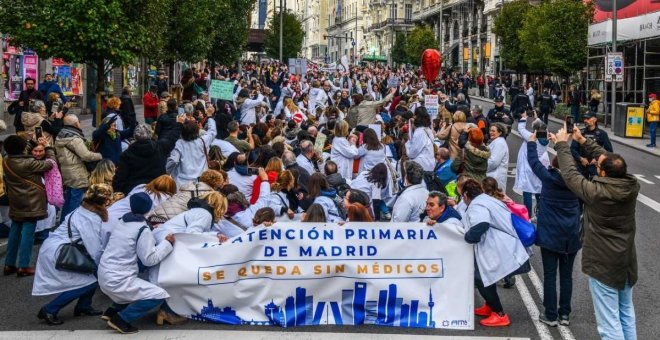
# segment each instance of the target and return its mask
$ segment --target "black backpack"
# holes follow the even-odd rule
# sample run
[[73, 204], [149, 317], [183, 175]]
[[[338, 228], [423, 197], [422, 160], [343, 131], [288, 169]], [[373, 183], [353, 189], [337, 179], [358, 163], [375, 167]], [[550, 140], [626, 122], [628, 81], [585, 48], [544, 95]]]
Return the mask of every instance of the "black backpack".
[[430, 191], [436, 191], [441, 192], [445, 194], [447, 194], [445, 187], [445, 186], [442, 182], [436, 175], [435, 171], [424, 171], [423, 179], [426, 184], [427, 190]]

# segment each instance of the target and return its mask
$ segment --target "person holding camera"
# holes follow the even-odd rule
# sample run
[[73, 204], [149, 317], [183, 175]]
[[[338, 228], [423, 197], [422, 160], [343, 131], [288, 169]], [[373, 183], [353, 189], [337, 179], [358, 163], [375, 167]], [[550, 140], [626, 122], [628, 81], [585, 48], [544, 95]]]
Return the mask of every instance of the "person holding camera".
[[45, 137], [49, 144], [52, 145], [55, 138], [63, 127], [63, 112], [59, 110], [59, 106], [53, 106], [49, 114], [45, 103], [39, 99], [32, 102], [31, 112], [22, 112], [21, 121], [25, 130], [17, 134], [29, 140], [37, 140], [41, 137]]
[[503, 96], [497, 96], [495, 99], [495, 104], [493, 108], [488, 111], [487, 118], [491, 125], [495, 123], [500, 123], [504, 124], [507, 128], [507, 135], [511, 128], [512, 123], [513, 125], [513, 120], [511, 116], [511, 111], [505, 107], [504, 98]]
[[26, 89], [21, 91], [17, 100], [11, 104], [8, 108], [8, 113], [15, 115], [14, 120], [15, 132], [24, 131], [24, 127], [21, 120], [22, 113], [29, 110], [31, 101], [36, 100], [42, 100], [41, 93], [35, 89], [35, 80], [27, 76], [24, 81]]

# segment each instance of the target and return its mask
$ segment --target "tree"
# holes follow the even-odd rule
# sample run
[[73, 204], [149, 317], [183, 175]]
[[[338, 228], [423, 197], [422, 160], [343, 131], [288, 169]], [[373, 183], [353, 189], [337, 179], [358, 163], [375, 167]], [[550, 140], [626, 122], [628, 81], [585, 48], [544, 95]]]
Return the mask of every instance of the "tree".
[[438, 48], [438, 44], [435, 38], [434, 32], [428, 26], [418, 26], [408, 33], [405, 49], [409, 64], [420, 65], [423, 51], [430, 48], [436, 49]]
[[405, 32], [397, 32], [396, 39], [391, 51], [392, 61], [398, 64], [403, 64], [407, 63], [408, 59], [406, 52], [406, 48], [407, 40]]
[[72, 62], [87, 63], [95, 66], [97, 74], [97, 121], [100, 121], [100, 93], [104, 88], [104, 74], [106, 61], [118, 66], [131, 62], [136, 58], [161, 49], [163, 42], [162, 37], [153, 33], [162, 30], [162, 24], [166, 19], [167, 12], [162, 8], [169, 8], [170, 0], [0, 0], [0, 32], [11, 35], [13, 44], [29, 47], [43, 58], [56, 57]]
[[[302, 47], [302, 44], [305, 33], [302, 27], [302, 24], [291, 11], [285, 11], [282, 18], [283, 24], [283, 39], [282, 56], [284, 63], [290, 58], [296, 58]], [[269, 26], [270, 28], [266, 30], [264, 43], [266, 53], [272, 58], [279, 59], [280, 41], [279, 31], [280, 27], [280, 15], [278, 11], [271, 19]]]
[[[523, 20], [528, 12], [532, 7], [527, 0], [516, 0], [511, 2], [504, 4], [501, 13], [496, 16], [494, 23], [493, 31], [500, 39], [500, 56], [506, 64], [507, 68], [513, 69], [517, 71], [527, 71], [527, 66], [524, 60], [524, 50], [519, 38], [519, 33], [523, 26]], [[552, 34], [559, 35], [556, 30], [561, 29], [562, 25], [555, 27], [555, 32]]]
[[255, 0], [225, 0], [215, 12], [223, 14], [216, 22], [216, 35], [207, 58], [213, 67], [216, 62], [221, 64], [230, 65], [239, 60], [247, 45], [249, 30], [248, 16], [254, 7]]
[[[591, 4], [570, 0], [557, 0], [546, 2], [528, 11], [523, 19], [523, 26], [519, 33], [519, 38], [525, 52], [523, 59], [533, 70], [548, 71], [567, 77], [586, 66], [587, 56], [587, 43], [588, 29], [593, 13], [593, 8]], [[557, 34], [557, 27], [561, 27], [561, 34]]]

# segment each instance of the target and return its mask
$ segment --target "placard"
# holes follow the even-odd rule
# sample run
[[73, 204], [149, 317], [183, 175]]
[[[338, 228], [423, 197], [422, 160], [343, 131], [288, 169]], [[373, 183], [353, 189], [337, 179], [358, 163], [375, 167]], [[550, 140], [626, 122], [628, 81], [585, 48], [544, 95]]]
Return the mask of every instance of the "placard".
[[438, 114], [439, 108], [439, 100], [437, 95], [425, 95], [424, 99], [425, 101], [425, 107], [428, 113], [432, 120], [436, 118]]
[[233, 100], [234, 83], [229, 81], [223, 81], [213, 79], [211, 83], [209, 90], [209, 97], [211, 98], [225, 100]]

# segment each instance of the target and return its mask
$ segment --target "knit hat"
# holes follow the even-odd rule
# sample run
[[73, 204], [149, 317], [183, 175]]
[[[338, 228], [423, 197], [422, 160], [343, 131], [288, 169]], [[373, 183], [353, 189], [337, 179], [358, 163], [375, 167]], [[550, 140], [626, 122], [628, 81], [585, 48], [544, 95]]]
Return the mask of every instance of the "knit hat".
[[151, 210], [153, 202], [147, 193], [142, 192], [140, 193], [134, 194], [130, 196], [130, 206], [132, 213], [137, 214], [145, 214]]
[[134, 134], [134, 138], [138, 141], [146, 140], [150, 140], [152, 138], [153, 132], [150, 125], [144, 124], [139, 124], [135, 127]]
[[657, 99], [657, 95], [654, 93], [649, 93], [648, 97], [654, 99], [652, 100], [656, 100]]

